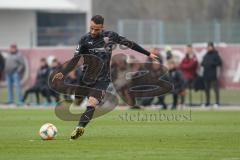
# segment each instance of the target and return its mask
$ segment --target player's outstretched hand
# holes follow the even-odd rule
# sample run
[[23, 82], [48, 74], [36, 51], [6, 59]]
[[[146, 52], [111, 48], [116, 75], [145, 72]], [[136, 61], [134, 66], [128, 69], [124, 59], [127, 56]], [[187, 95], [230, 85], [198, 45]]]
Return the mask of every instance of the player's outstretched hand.
[[158, 61], [159, 61], [159, 59], [158, 55], [157, 55], [153, 53], [152, 53], [149, 55], [153, 60]]
[[55, 74], [52, 80], [53, 83], [55, 79], [61, 80], [64, 76], [63, 73], [59, 72], [60, 73]]

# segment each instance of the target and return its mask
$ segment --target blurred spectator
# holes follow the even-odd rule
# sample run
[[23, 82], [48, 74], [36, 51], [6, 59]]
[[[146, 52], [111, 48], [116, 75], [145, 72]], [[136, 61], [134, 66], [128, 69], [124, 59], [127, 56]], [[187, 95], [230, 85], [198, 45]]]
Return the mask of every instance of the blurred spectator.
[[168, 61], [173, 60], [176, 62], [175, 59], [174, 55], [173, 57], [172, 48], [170, 46], [166, 46], [164, 50], [164, 55], [165, 59], [164, 62], [166, 65]]
[[[131, 67], [132, 68], [137, 72], [138, 69], [137, 66], [132, 64], [133, 59], [136, 59], [133, 57], [127, 57], [126, 55], [122, 54], [118, 54], [117, 57], [116, 55], [112, 61], [111, 68], [111, 79], [114, 85], [114, 87], [116, 91], [124, 102], [126, 102], [126, 103], [134, 108], [135, 108], [135, 98], [130, 94], [129, 93], [129, 81], [127, 81], [125, 80], [126, 74], [127, 73], [129, 69], [132, 71]], [[127, 59], [129, 63], [128, 65], [127, 61]], [[136, 106], [137, 109], [139, 107], [137, 106]], [[130, 66], [129, 64], [131, 63], [132, 63]], [[131, 80], [130, 84], [132, 82]], [[130, 68], [128, 68], [129, 66]]]
[[1, 50], [0, 53], [0, 82], [2, 79], [3, 73], [5, 64], [5, 60], [3, 56], [2, 55]]
[[[127, 63], [131, 64], [130, 65], [130, 67], [126, 69], [129, 71], [134, 73], [132, 74], [131, 75], [130, 86], [136, 86], [138, 83], [138, 79], [133, 78], [136, 77], [142, 76], [141, 75], [141, 71], [143, 67], [141, 63], [137, 60], [135, 56], [128, 56]], [[130, 103], [131, 109], [140, 109], [142, 108], [138, 105], [137, 101], [138, 103], [138, 98], [132, 95], [131, 92], [129, 95], [129, 88], [130, 88], [127, 83], [123, 88], [123, 92], [124, 96], [126, 99], [128, 103], [129, 105]], [[123, 73], [123, 71], [120, 72]]]
[[[54, 59], [53, 59], [50, 70], [51, 73], [57, 71], [55, 70], [60, 70], [61, 68], [61, 64], [56, 58]], [[60, 100], [60, 95], [56, 92], [50, 89], [49, 88], [49, 93], [51, 97], [54, 97], [56, 102], [59, 102]]]
[[171, 60], [173, 57], [173, 55], [171, 50], [167, 50], [166, 53], [166, 58], [167, 60]]
[[184, 93], [185, 86], [184, 83], [184, 79], [182, 73], [177, 67], [176, 62], [172, 60], [171, 60], [169, 61], [168, 62], [169, 76], [170, 80], [174, 86], [174, 88], [172, 92], [173, 98], [173, 100], [172, 109], [176, 109], [178, 103], [178, 99], [179, 95], [185, 94]]
[[[150, 68], [147, 68], [153, 72], [149, 72], [155, 74], [150, 77], [155, 77], [160, 78], [162, 71], [160, 69], [161, 66], [157, 63], [155, 62], [150, 58], [148, 58], [147, 63], [151, 63], [152, 64]], [[163, 109], [167, 109], [167, 106], [164, 100], [165, 100], [165, 96], [163, 95], [158, 97], [157, 98], [157, 103], [156, 101], [155, 105], [161, 105]], [[154, 97], [150, 97], [152, 98], [144, 98], [142, 102], [143, 107], [144, 106], [148, 106], [151, 105], [154, 99]], [[163, 59], [161, 55], [159, 54], [159, 50], [156, 48], [154, 48], [152, 53], [156, 53], [154, 54], [158, 55], [159, 59], [158, 59], [160, 64], [163, 64]]]
[[5, 71], [8, 88], [8, 104], [12, 104], [14, 101], [14, 89], [13, 87], [15, 83], [16, 87], [16, 91], [17, 97], [18, 99], [17, 104], [21, 104], [22, 97], [21, 96], [21, 89], [20, 80], [21, 82], [20, 74], [24, 69], [24, 61], [23, 56], [19, 52], [16, 44], [12, 44], [10, 47], [10, 52], [6, 58], [5, 65]]
[[211, 87], [213, 87], [215, 94], [216, 102], [216, 106], [220, 105], [219, 104], [219, 88], [217, 71], [218, 67], [221, 67], [222, 63], [222, 61], [219, 55], [217, 50], [215, 48], [213, 42], [209, 42], [208, 45], [207, 50], [208, 50], [206, 55], [204, 57], [201, 65], [202, 65], [204, 70], [203, 72], [203, 76], [205, 84], [206, 103], [205, 105], [208, 106], [210, 105], [210, 91]]
[[[195, 79], [196, 81], [197, 76], [198, 62], [194, 52], [193, 51], [192, 45], [187, 45], [187, 49], [186, 54], [184, 58], [180, 64], [180, 68], [183, 74], [184, 78], [186, 82], [186, 86], [189, 90], [189, 101], [190, 107], [192, 104], [192, 90]], [[186, 96], [182, 96], [182, 103], [183, 105], [185, 100], [184, 97]]]
[[2, 55], [1, 50], [0, 53], [0, 80], [1, 80], [3, 73], [5, 65], [5, 60], [3, 56]]
[[165, 46], [164, 50], [161, 52], [160, 53], [160, 54], [162, 57], [164, 63], [162, 64], [167, 65], [167, 62], [172, 60], [177, 64], [175, 65], [179, 65], [181, 61], [183, 58], [182, 52], [181, 52], [177, 50], [173, 50], [171, 46]]
[[49, 69], [47, 62], [45, 58], [42, 58], [40, 61], [40, 67], [37, 72], [36, 81], [34, 85], [30, 88], [26, 90], [24, 95], [23, 97], [23, 101], [24, 103], [30, 93], [35, 93], [36, 97], [36, 100], [37, 104], [40, 104], [39, 93], [41, 93], [47, 100], [49, 104], [51, 101], [49, 94], [48, 83]]
[[61, 69], [61, 63], [57, 60], [59, 59], [54, 58], [52, 61], [51, 66], [51, 72], [57, 70]]
[[205, 104], [204, 100], [203, 96], [204, 98], [205, 86], [203, 76], [203, 67], [201, 66], [203, 59], [204, 55], [205, 57], [206, 51], [202, 50], [197, 52], [196, 51], [195, 55], [197, 59], [198, 63], [197, 76], [194, 82], [193, 88], [195, 92], [200, 92], [200, 98], [199, 96], [200, 103], [203, 107]]
[[[64, 83], [66, 84], [77, 85], [78, 85], [77, 72], [78, 71], [74, 70], [70, 72], [66, 78]], [[65, 100], [72, 101], [74, 99], [73, 96], [69, 91], [66, 92], [69, 94], [65, 94], [64, 97]]]

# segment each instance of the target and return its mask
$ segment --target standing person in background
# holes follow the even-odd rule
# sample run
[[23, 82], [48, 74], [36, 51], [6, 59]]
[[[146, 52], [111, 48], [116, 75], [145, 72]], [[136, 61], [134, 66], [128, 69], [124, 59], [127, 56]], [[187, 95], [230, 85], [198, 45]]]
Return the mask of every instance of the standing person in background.
[[[129, 69], [130, 70], [136, 73], [130, 76], [137, 76], [139, 70], [141, 66], [134, 56], [130, 56], [128, 57], [122, 54], [117, 55], [117, 58], [113, 59], [111, 66], [111, 81], [114, 82], [114, 87], [116, 91], [124, 102], [131, 106], [131, 109], [141, 109], [141, 107], [137, 105], [136, 100], [136, 98], [130, 94], [129, 93], [129, 83], [126, 83], [128, 82], [122, 80], [126, 75]], [[130, 84], [134, 84], [136, 82], [131, 80]], [[132, 65], [128, 65], [128, 63], [130, 64]]]
[[219, 91], [218, 76], [217, 69], [222, 66], [222, 61], [219, 55], [217, 50], [215, 48], [213, 42], [209, 42], [208, 45], [207, 50], [208, 50], [206, 55], [205, 55], [201, 64], [202, 65], [204, 70], [203, 72], [203, 76], [205, 85], [206, 103], [205, 105], [208, 106], [210, 105], [210, 90], [212, 86], [213, 88], [215, 93], [216, 103], [214, 106], [217, 107], [219, 106]]
[[[4, 69], [5, 63], [4, 56], [3, 58], [2, 54], [0, 50], [0, 82], [2, 79]], [[1, 91], [0, 90], [0, 95], [1, 95]], [[1, 96], [0, 96], [0, 97], [1, 97]]]
[[169, 60], [168, 63], [169, 74], [169, 78], [172, 83], [174, 86], [174, 88], [172, 92], [173, 100], [172, 109], [176, 109], [177, 108], [178, 100], [179, 95], [182, 95], [183, 91], [184, 93], [185, 88], [184, 79], [182, 73], [178, 68], [176, 62], [173, 60]]
[[16, 104], [20, 106], [22, 102], [20, 101], [22, 100], [21, 93], [21, 87], [20, 80], [21, 82], [20, 73], [23, 71], [24, 67], [24, 61], [23, 57], [20, 52], [19, 54], [18, 48], [16, 44], [12, 44], [10, 47], [10, 52], [6, 58], [5, 69], [6, 78], [7, 82], [8, 90], [8, 100], [7, 104], [11, 104], [14, 103], [14, 83], [16, 87], [16, 91], [17, 97], [18, 99]]
[[[150, 76], [152, 77], [156, 76], [154, 77], [160, 78], [162, 75], [161, 68], [160, 68], [161, 66], [155, 63], [153, 59], [149, 57], [147, 61], [147, 63], [151, 63], [152, 64], [150, 68], [147, 68], [152, 71], [153, 71], [154, 75]], [[162, 107], [162, 109], [167, 109], [167, 106], [165, 102], [165, 95], [160, 95], [162, 96], [157, 97], [157, 102], [153, 105], [161, 105]], [[153, 48], [152, 51], [153, 54], [158, 55], [158, 61], [162, 66], [163, 64], [163, 59], [160, 53], [159, 52], [158, 48]], [[151, 98], [144, 98], [142, 102], [142, 105], [145, 106], [150, 106], [154, 100], [154, 97], [149, 97]]]
[[[189, 90], [189, 105], [192, 106], [192, 92], [193, 84], [197, 76], [198, 62], [194, 52], [191, 44], [188, 44], [186, 50], [186, 54], [184, 58], [180, 64], [180, 68], [183, 74], [184, 78], [186, 82], [186, 86]], [[185, 101], [185, 96], [181, 96], [183, 105]]]
[[1, 80], [3, 73], [5, 65], [5, 60], [0, 50], [0, 80]]

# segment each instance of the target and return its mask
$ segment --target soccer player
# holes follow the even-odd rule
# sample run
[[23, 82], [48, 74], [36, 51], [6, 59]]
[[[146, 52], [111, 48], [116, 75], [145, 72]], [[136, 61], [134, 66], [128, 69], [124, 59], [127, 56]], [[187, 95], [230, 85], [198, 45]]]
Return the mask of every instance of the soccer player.
[[[92, 118], [97, 105], [100, 103], [104, 96], [105, 92], [109, 85], [110, 81], [110, 62], [112, 53], [113, 45], [118, 44], [124, 45], [134, 50], [152, 58], [157, 60], [157, 55], [151, 53], [144, 49], [134, 42], [127, 39], [119, 35], [115, 32], [109, 31], [104, 30], [104, 18], [100, 15], [96, 15], [91, 18], [90, 27], [90, 32], [85, 34], [81, 39], [75, 52], [74, 56], [65, 67], [64, 71], [58, 73], [53, 76], [52, 82], [56, 79], [60, 80], [64, 78], [65, 74], [69, 72], [74, 69], [80, 58], [77, 57], [87, 55], [92, 55], [100, 59], [103, 64], [96, 77], [89, 74], [84, 74], [84, 77], [80, 85], [95, 89], [102, 90], [101, 94], [95, 92], [91, 92], [87, 95], [88, 99], [88, 104], [85, 112], [81, 116], [79, 122], [77, 126], [74, 130], [71, 135], [71, 139], [77, 139], [78, 137], [83, 135], [86, 126]], [[98, 66], [95, 60], [88, 57], [84, 58], [84, 66], [86, 65], [88, 66], [84, 68], [83, 73], [87, 70], [91, 70], [91, 72], [96, 72]]]

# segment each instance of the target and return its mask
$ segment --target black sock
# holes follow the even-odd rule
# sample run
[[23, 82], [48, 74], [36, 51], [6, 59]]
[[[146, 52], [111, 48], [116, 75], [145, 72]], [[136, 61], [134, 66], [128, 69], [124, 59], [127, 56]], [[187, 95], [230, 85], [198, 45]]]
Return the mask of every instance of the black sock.
[[93, 116], [95, 109], [95, 108], [91, 106], [87, 106], [87, 108], [85, 112], [84, 112], [80, 118], [80, 120], [78, 126], [85, 127], [87, 127], [85, 126], [89, 123]]

